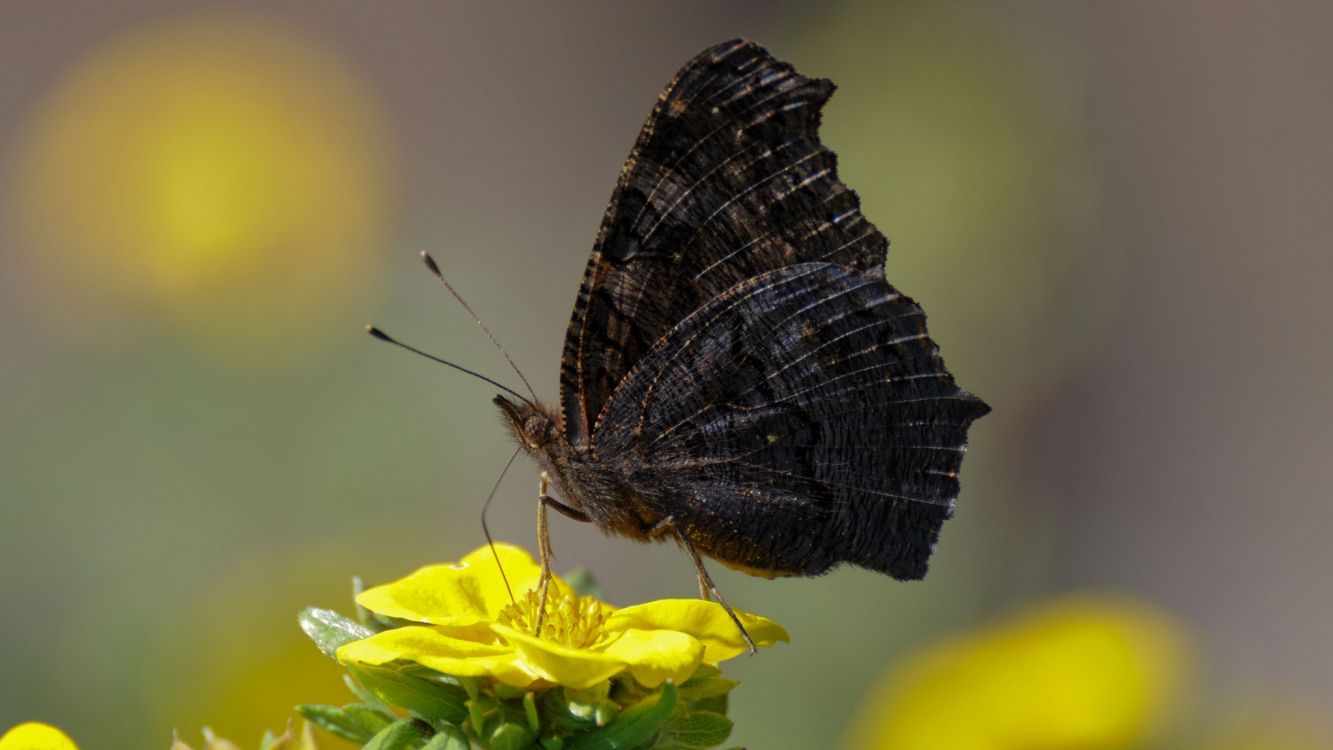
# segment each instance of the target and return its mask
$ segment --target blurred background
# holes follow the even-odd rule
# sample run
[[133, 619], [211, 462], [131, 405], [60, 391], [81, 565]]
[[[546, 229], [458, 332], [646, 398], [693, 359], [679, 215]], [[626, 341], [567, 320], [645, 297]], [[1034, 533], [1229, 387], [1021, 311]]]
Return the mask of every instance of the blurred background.
[[[338, 670], [303, 639], [293, 618], [306, 604], [350, 610], [350, 577], [385, 582], [427, 562], [455, 559], [480, 543], [479, 507], [511, 448], [490, 406], [491, 388], [366, 338], [365, 322], [507, 382], [513, 379], [484, 337], [420, 266], [415, 253], [428, 248], [547, 399], [554, 399], [565, 324], [606, 199], [643, 118], [676, 68], [704, 47], [736, 35], [756, 39], [803, 72], [838, 82], [822, 131], [869, 217], [891, 238], [888, 278], [921, 302], [957, 380], [995, 407], [975, 428], [957, 518], [947, 524], [927, 582], [904, 584], [852, 569], [814, 580], [760, 581], [713, 566], [730, 601], [788, 625], [794, 643], [733, 664], [733, 742], [747, 747], [1326, 748], [1333, 705], [1330, 461], [1333, 196], [1333, 5], [1318, 2], [926, 3], [355, 3], [104, 3], [4, 4], [0, 24], [0, 728], [32, 718], [60, 724], [85, 748], [165, 748], [173, 726], [192, 738], [205, 724], [248, 745], [299, 702], [343, 701]], [[613, 603], [695, 594], [692, 566], [677, 550], [613, 540], [555, 516], [552, 533], [560, 568], [589, 567]], [[948, 739], [995, 696], [1068, 695], [1082, 675], [1097, 685], [1095, 718], [1124, 703], [1124, 722], [1101, 734]], [[535, 470], [522, 463], [507, 478], [490, 516], [497, 537], [533, 546]], [[1039, 634], [1075, 622], [1070, 650], [1045, 653], [1046, 675], [1018, 670], [1027, 646], [1067, 642]], [[940, 719], [909, 741], [911, 717]]]

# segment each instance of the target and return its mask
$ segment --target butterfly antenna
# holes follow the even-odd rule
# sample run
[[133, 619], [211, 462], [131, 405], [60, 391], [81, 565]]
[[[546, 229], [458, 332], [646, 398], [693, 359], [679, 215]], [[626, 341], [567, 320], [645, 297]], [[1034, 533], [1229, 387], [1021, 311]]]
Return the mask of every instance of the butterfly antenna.
[[484, 502], [481, 514], [481, 525], [489, 547], [494, 557], [500, 572], [502, 580], [512, 603], [516, 601], [488, 527], [486, 516], [492, 500], [496, 494], [505, 475], [521, 450], [517, 446], [502, 469], [495, 483]]
[[501, 344], [479, 317], [448, 281], [437, 264], [428, 252], [422, 251], [420, 255], [427, 268], [434, 274], [448, 291], [460, 304], [485, 333], [527, 388], [532, 397], [530, 403], [536, 403], [537, 396], [530, 383]]
[[395, 339], [373, 325], [367, 325], [365, 329], [371, 336], [381, 341], [392, 344], [438, 363], [443, 364], [488, 383], [526, 402], [528, 399], [516, 391], [492, 379], [474, 371], [425, 352]]

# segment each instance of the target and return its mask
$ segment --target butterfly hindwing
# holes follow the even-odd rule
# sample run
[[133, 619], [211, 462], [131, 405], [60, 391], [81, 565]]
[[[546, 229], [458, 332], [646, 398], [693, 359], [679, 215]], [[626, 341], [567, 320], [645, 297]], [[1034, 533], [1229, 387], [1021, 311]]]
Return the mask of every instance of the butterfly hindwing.
[[905, 579], [921, 578], [943, 522], [952, 514], [969, 423], [989, 410], [980, 400], [957, 388], [926, 331], [923, 310], [881, 278], [827, 263], [804, 263], [760, 274], [723, 293], [668, 331], [642, 359], [614, 393], [592, 440], [600, 461], [623, 460], [645, 503], [661, 502], [661, 515], [675, 514], [709, 555], [752, 570], [811, 575], [845, 561]]
[[562, 357], [561, 401], [565, 435], [571, 444], [586, 443], [611, 392], [663, 334], [707, 302], [748, 277], [796, 263], [822, 261], [881, 275], [888, 242], [860, 213], [858, 197], [837, 178], [835, 154], [822, 146], [817, 135], [821, 107], [835, 88], [828, 80], [805, 78], [752, 42], [732, 41], [710, 48], [685, 65], [660, 97], [624, 167], [605, 216], [577, 298]]

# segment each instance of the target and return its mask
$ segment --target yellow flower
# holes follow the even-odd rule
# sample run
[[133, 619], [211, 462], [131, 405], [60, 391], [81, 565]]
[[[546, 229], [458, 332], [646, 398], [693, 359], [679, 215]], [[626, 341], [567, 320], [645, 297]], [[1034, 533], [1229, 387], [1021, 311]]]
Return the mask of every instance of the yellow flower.
[[1185, 672], [1184, 637], [1169, 618], [1139, 603], [1111, 598], [1080, 597], [1054, 602], [990, 629], [949, 639], [929, 648], [892, 670], [867, 701], [844, 746], [861, 750], [891, 750], [928, 747], [937, 750], [1032, 750], [1051, 749], [1112, 750], [1142, 746], [1171, 712]]
[[38, 722], [28, 722], [12, 728], [0, 738], [0, 750], [78, 750], [77, 746], [62, 732], [54, 727]]
[[[626, 671], [644, 687], [655, 687], [669, 679], [678, 683], [687, 679], [701, 663], [715, 664], [744, 652], [747, 646], [719, 603], [692, 599], [655, 601], [619, 609], [589, 596], [580, 596], [558, 577], [551, 580], [542, 632], [535, 634], [540, 567], [523, 549], [508, 545], [495, 545], [508, 585], [488, 546], [472, 552], [458, 563], [427, 566], [396, 582], [364, 591], [356, 601], [374, 613], [419, 624], [390, 629], [339, 648], [338, 659], [345, 664], [379, 665], [399, 660], [411, 661], [452, 676], [491, 677], [511, 686], [528, 687], [542, 682], [586, 689]], [[736, 611], [757, 645], [767, 646], [789, 639], [783, 627], [764, 617]]]

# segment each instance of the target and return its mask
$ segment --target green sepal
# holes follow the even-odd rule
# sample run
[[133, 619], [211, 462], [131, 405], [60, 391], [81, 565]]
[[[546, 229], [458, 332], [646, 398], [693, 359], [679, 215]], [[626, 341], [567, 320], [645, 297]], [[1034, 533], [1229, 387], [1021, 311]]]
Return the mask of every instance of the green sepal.
[[529, 747], [536, 737], [536, 731], [523, 724], [511, 721], [501, 721], [489, 733], [487, 737], [487, 746], [492, 750], [523, 750]]
[[367, 741], [374, 734], [365, 729], [341, 708], [336, 706], [317, 704], [303, 704], [296, 707], [296, 712], [322, 729], [330, 733], [359, 744]]
[[667, 727], [665, 734], [669, 744], [673, 742], [682, 748], [701, 749], [715, 747], [726, 741], [732, 731], [734, 724], [729, 718], [721, 714], [708, 711], [695, 711], [679, 715]]
[[621, 709], [620, 705], [611, 700], [607, 699], [599, 702], [596, 707], [594, 714], [595, 724], [599, 727], [605, 726], [611, 721], [620, 713]]
[[517, 687], [498, 682], [493, 686], [493, 691], [496, 697], [502, 700], [517, 700], [522, 699], [526, 692], [524, 688]]
[[471, 743], [463, 732], [456, 727], [444, 727], [429, 741], [420, 750], [471, 750]]
[[702, 664], [691, 677], [680, 686], [680, 697], [686, 701], [692, 701], [724, 695], [739, 685], [739, 681], [732, 680], [721, 677], [721, 671], [712, 665]]
[[670, 681], [664, 683], [660, 691], [643, 699], [627, 708], [605, 726], [598, 730], [578, 738], [569, 744], [568, 750], [628, 750], [646, 745], [655, 737], [675, 710], [678, 703], [678, 691]]
[[701, 663], [692, 674], [680, 687], [682, 688], [696, 682], [716, 678], [722, 676], [722, 671], [717, 665], [706, 663]]
[[635, 680], [623, 674], [607, 683], [608, 688], [604, 697], [611, 699], [621, 706], [627, 706], [636, 703], [644, 698], [657, 693], [657, 689], [644, 687]]
[[385, 727], [375, 734], [364, 746], [363, 750], [418, 750], [433, 735], [433, 730], [422, 721], [413, 719], [401, 719]]
[[546, 692], [540, 699], [540, 709], [549, 723], [563, 730], [582, 731], [591, 728], [594, 724], [595, 704], [590, 703], [586, 704], [587, 712], [576, 711], [564, 688], [554, 688]]
[[468, 712], [468, 718], [472, 726], [472, 731], [479, 736], [483, 734], [486, 720], [497, 706], [489, 697], [480, 696], [465, 701], [465, 706]]
[[729, 701], [729, 694], [722, 694], [705, 698], [701, 698], [688, 703], [688, 707], [690, 711], [707, 711], [724, 715], [728, 715]]
[[522, 704], [529, 727], [535, 732], [541, 730], [541, 725], [540, 716], [537, 708], [535, 696], [533, 692], [529, 691], [524, 693]]
[[597, 708], [601, 701], [597, 700], [587, 700], [580, 697], [569, 697], [567, 694], [566, 705], [569, 715], [577, 721], [589, 724], [595, 725]]
[[548, 733], [541, 736], [539, 740], [539, 744], [543, 750], [564, 750], [565, 746], [565, 740], [560, 735]]
[[372, 693], [377, 699], [426, 719], [438, 719], [454, 725], [461, 724], [469, 715], [466, 703], [466, 692], [460, 688], [384, 668], [350, 665], [346, 668], [356, 682]]
[[338, 648], [348, 643], [366, 638], [374, 634], [372, 630], [338, 613], [328, 610], [311, 607], [304, 610], [297, 616], [300, 627], [325, 655], [335, 659]]
[[458, 677], [456, 676], [452, 678], [457, 680], [458, 684], [464, 689], [470, 699], [476, 700], [481, 694], [480, 679], [473, 677]]

